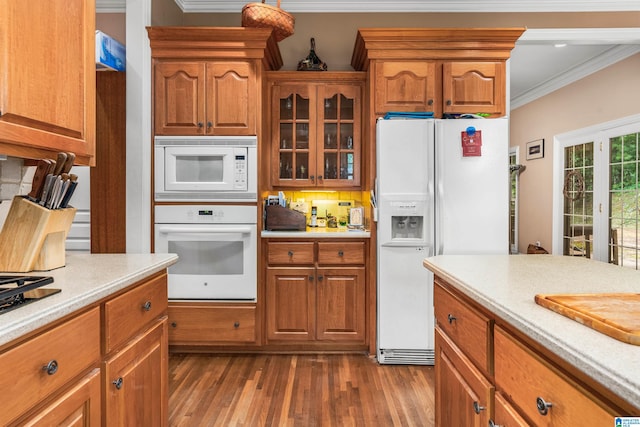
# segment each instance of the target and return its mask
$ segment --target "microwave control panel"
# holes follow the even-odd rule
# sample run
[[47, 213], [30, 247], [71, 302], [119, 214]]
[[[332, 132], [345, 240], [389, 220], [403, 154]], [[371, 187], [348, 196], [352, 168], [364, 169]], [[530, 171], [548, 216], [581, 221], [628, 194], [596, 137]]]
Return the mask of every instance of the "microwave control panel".
[[234, 189], [245, 190], [247, 189], [247, 154], [235, 154], [235, 164], [234, 185]]

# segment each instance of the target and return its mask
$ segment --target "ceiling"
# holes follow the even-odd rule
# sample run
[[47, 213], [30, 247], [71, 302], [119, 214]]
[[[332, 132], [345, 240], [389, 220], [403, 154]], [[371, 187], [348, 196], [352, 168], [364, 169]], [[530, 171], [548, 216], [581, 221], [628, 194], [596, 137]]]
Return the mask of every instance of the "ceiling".
[[[511, 78], [510, 91], [511, 109], [516, 108], [636, 53], [640, 52], [640, 28], [590, 29], [527, 29], [512, 52], [510, 63]], [[308, 13], [321, 12], [325, 13], [370, 12], [562, 12], [605, 12], [640, 11], [640, 0], [613, 1], [609, 0], [486, 0], [480, 4], [477, 0], [284, 0], [287, 11], [294, 13]], [[174, 0], [184, 13], [237, 13], [249, 0]], [[96, 11], [104, 13], [126, 13], [126, 0], [96, 0]], [[275, 5], [278, 0], [265, 0], [267, 4]], [[563, 48], [553, 47], [558, 43], [566, 44]]]

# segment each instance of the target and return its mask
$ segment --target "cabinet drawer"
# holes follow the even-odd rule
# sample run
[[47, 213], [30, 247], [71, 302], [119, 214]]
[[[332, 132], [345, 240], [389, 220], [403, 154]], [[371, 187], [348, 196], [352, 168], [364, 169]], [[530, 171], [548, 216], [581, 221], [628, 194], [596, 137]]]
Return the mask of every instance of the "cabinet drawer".
[[323, 265], [331, 264], [332, 265], [361, 265], [365, 263], [365, 242], [318, 242], [318, 264]]
[[[501, 328], [495, 327], [495, 377], [496, 387], [526, 416], [537, 425], [571, 426], [582, 425], [604, 426], [613, 424], [614, 411], [568, 377], [562, 374]], [[544, 416], [544, 407], [538, 410], [538, 402], [551, 404]]]
[[154, 278], [143, 284], [105, 303], [105, 351], [108, 353], [143, 329], [145, 325], [165, 312], [168, 304], [166, 273]]
[[306, 264], [306, 265], [314, 263], [314, 242], [270, 242], [267, 246], [267, 258], [268, 264], [282, 264], [293, 265]]
[[214, 306], [201, 304], [170, 306], [168, 310], [169, 320], [169, 345], [182, 344], [208, 344], [222, 342], [228, 342], [251, 343], [256, 341], [256, 306]]
[[434, 288], [434, 307], [436, 322], [441, 328], [472, 361], [481, 369], [485, 370], [485, 373], [491, 373], [490, 351], [491, 347], [490, 320], [437, 284]]
[[72, 379], [100, 360], [100, 311], [97, 307], [72, 319], [61, 325], [44, 332], [18, 346], [0, 354], [0, 390], [4, 390], [2, 398], [2, 410], [0, 410], [0, 425], [5, 425], [51, 394], [60, 390]]

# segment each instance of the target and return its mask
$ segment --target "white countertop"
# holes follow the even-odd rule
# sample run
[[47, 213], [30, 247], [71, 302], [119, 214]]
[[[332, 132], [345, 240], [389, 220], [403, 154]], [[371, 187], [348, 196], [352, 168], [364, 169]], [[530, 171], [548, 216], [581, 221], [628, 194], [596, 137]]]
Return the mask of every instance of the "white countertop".
[[307, 227], [306, 231], [271, 231], [263, 230], [261, 233], [261, 237], [266, 238], [370, 238], [370, 230], [351, 230], [344, 228], [312, 227]]
[[[111, 295], [175, 263], [178, 258], [176, 254], [76, 254], [68, 252], [65, 259], [67, 266], [49, 271], [25, 273], [30, 276], [53, 276], [54, 282], [44, 287], [61, 289], [61, 292], [5, 313], [0, 314], [0, 346], [66, 315]], [[21, 273], [0, 273], [0, 275], [18, 275]]]
[[613, 292], [640, 293], [640, 271], [620, 267], [583, 258], [546, 255], [444, 255], [424, 259], [424, 266], [447, 281], [465, 295], [520, 330], [533, 340], [539, 343], [636, 407], [640, 407], [640, 346], [625, 343], [609, 337], [577, 322], [536, 304], [533, 297], [537, 294], [586, 293], [609, 293]]

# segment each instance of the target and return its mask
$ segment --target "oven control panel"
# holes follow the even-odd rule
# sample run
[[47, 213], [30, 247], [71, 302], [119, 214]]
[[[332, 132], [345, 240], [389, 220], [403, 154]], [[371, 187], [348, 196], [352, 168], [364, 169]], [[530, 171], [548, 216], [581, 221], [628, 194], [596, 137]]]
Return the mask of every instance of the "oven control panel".
[[214, 224], [255, 224], [257, 219], [257, 208], [254, 206], [230, 205], [161, 205], [155, 207], [155, 224], [192, 224], [201, 223], [205, 224], [209, 223]]

